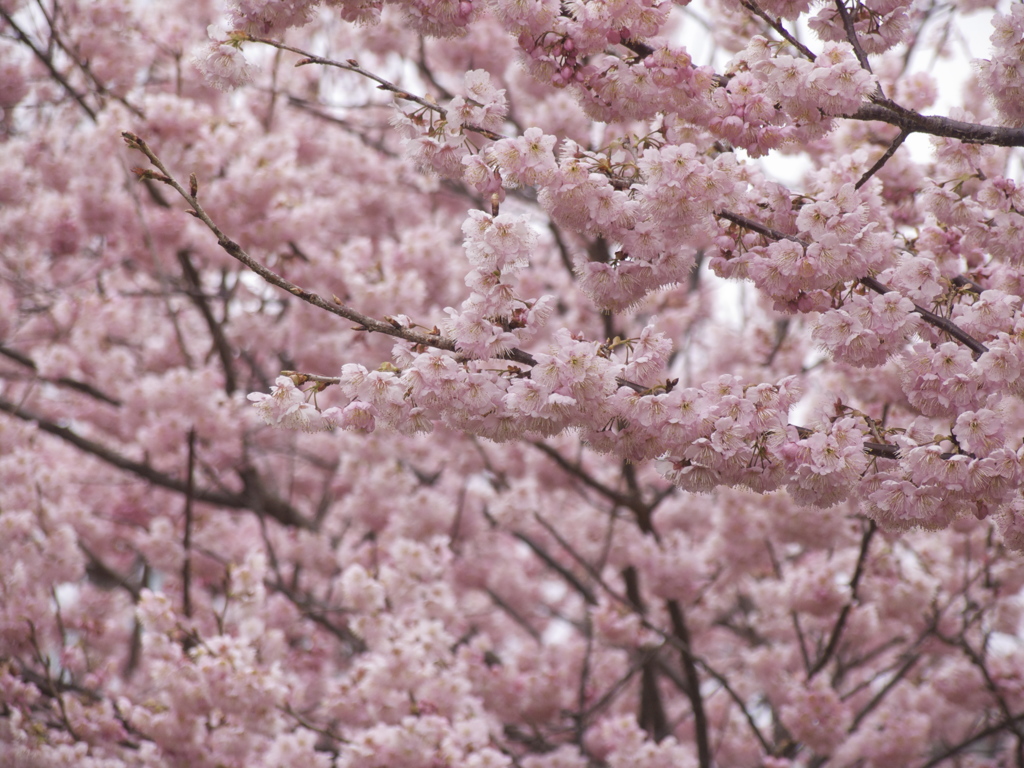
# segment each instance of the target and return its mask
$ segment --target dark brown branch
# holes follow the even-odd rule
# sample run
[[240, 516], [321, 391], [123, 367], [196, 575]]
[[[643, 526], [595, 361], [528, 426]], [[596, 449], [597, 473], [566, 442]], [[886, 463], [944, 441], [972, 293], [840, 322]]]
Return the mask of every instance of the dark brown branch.
[[[564, 537], [547, 521], [538, 513], [534, 513], [534, 519], [551, 534], [559, 544], [591, 577], [609, 596], [630, 610], [635, 610], [635, 606], [629, 597], [618, 592], [606, 582], [597, 568], [580, 555]], [[646, 622], [644, 618], [645, 625], [657, 632], [661, 631]]]
[[638, 716], [638, 725], [656, 742], [660, 742], [670, 735], [671, 729], [662, 698], [658, 683], [659, 677], [659, 669], [656, 654], [652, 653], [644, 661], [641, 669], [640, 698], [640, 706]]
[[885, 684], [856, 715], [848, 731], [853, 734], [863, 721], [883, 700], [893, 689], [910, 671], [919, 660], [920, 656], [912, 653], [894, 674], [888, 678]]
[[797, 40], [778, 20], [772, 18], [752, 0], [743, 0], [741, 3], [742, 6], [759, 17], [767, 23], [781, 36], [791, 45], [799, 51], [801, 55], [810, 61], [814, 61], [816, 57], [814, 53], [804, 45]]
[[858, 36], [855, 29], [853, 20], [845, 4], [844, 0], [835, 0], [835, 4], [842, 21], [846, 33], [847, 39], [850, 43], [861, 66], [865, 70], [870, 73], [872, 72], [867, 56], [862, 47]]
[[[961, 649], [970, 662], [977, 668], [983, 677], [985, 685], [995, 700], [1003, 716], [1008, 723], [1012, 722], [1013, 716], [1005, 695], [991, 673], [982, 655], [973, 649], [965, 636], [961, 635], [956, 641], [950, 641], [940, 635], [940, 638]], [[1022, 735], [1017, 725], [1012, 725], [1011, 729], [1018, 737], [1018, 743]]]
[[1024, 712], [1010, 718], [985, 729], [955, 745], [923, 764], [920, 768], [932, 768], [964, 751], [972, 745], [1008, 729], [1014, 729], [1024, 722]]
[[[413, 102], [444, 117], [448, 112], [436, 103], [410, 93], [375, 74], [361, 67], [356, 60], [352, 59], [342, 62], [323, 57], [313, 55], [301, 50], [270, 39], [246, 36], [246, 40], [261, 43], [282, 50], [291, 52], [303, 57], [295, 66], [302, 66], [316, 64], [338, 68], [358, 74], [377, 83], [379, 89], [393, 93], [398, 98]], [[491, 130], [465, 123], [464, 128], [492, 140], [498, 140], [506, 137]]]
[[759, 728], [753, 715], [741, 697], [732, 687], [724, 676], [700, 658], [695, 659], [702, 668], [718, 682], [742, 712], [751, 730], [761, 745], [766, 754], [771, 754], [773, 750]]
[[555, 449], [540, 441], [533, 441], [532, 445], [543, 452], [566, 472], [579, 480], [585, 485], [591, 488], [617, 505], [629, 509], [639, 516], [647, 513], [647, 506], [641, 501], [616, 491], [601, 483], [577, 466], [569, 462]]
[[956, 120], [946, 117], [920, 114], [905, 108], [888, 99], [883, 99], [871, 104], [864, 104], [855, 113], [844, 116], [850, 119], [885, 122], [912, 133], [921, 133], [941, 137], [952, 138], [968, 143], [1012, 147], [1024, 146], [1024, 128], [984, 125]]
[[237, 383], [232, 360], [233, 352], [225, 334], [222, 324], [214, 317], [213, 312], [202, 290], [201, 276], [191, 261], [188, 249], [182, 249], [177, 252], [177, 257], [189, 289], [189, 296], [202, 315], [206, 323], [218, 355], [225, 378], [224, 385], [226, 393], [230, 395], [236, 391]]
[[194, 473], [196, 460], [195, 454], [196, 433], [194, 427], [188, 432], [188, 450], [184, 521], [182, 577], [182, 592], [183, 614], [187, 617], [192, 617], [191, 584], [191, 542], [193, 522], [193, 501], [195, 493]]
[[519, 532], [511, 534], [531, 549], [546, 565], [557, 573], [582, 596], [585, 602], [590, 605], [597, 605], [597, 599], [591, 590], [567, 568], [559, 562], [549, 553], [527, 535]]
[[[80, 436], [71, 430], [6, 400], [0, 398], [0, 410], [27, 422], [34, 423], [40, 431], [53, 435], [112, 466], [130, 473], [154, 485], [183, 494], [188, 492], [188, 486], [186, 482], [162, 473], [147, 464], [129, 459], [96, 442]], [[287, 526], [305, 528], [310, 526], [293, 507], [267, 492], [262, 486], [254, 470], [244, 469], [239, 473], [245, 486], [243, 493], [235, 494], [201, 489], [194, 491], [194, 498], [198, 501], [231, 509], [250, 510], [266, 514]]]
[[708, 720], [704, 708], [703, 697], [700, 687], [700, 679], [696, 664], [696, 658], [692, 651], [691, 639], [681, 606], [676, 600], [667, 600], [666, 604], [671, 622], [673, 635], [679, 642], [680, 655], [687, 689], [685, 693], [690, 702], [694, 718], [694, 732], [698, 753], [698, 761], [700, 768], [711, 768], [712, 760], [710, 745]]
[[951, 284], [956, 287], [974, 294], [979, 295], [986, 290], [983, 286], [971, 279], [961, 275], [957, 275], [950, 279]]
[[[939, 316], [915, 303], [914, 312], [931, 325], [945, 332], [962, 343], [974, 352], [976, 358], [988, 351], [987, 347], [976, 340], [950, 320]], [[786, 239], [797, 243], [806, 249], [810, 244], [793, 235], [785, 234], [760, 223], [729, 211], [719, 211], [716, 215], [744, 228], [774, 240]], [[869, 289], [881, 294], [893, 291], [872, 276], [859, 277], [859, 282]]]
[[630, 493], [628, 497], [631, 501], [630, 509], [634, 511], [638, 527], [643, 533], [651, 535], [657, 541], [661, 539], [654, 528], [652, 520], [653, 507], [644, 501], [633, 463], [623, 459], [622, 466], [622, 474]]
[[[290, 293], [305, 302], [355, 323], [357, 331], [375, 332], [406, 340], [419, 345], [456, 352], [455, 342], [434, 333], [425, 333], [390, 322], [384, 322], [363, 314], [345, 305], [336, 296], [329, 302], [317, 294], [295, 285], [255, 260], [238, 244], [228, 238], [212, 220], [194, 196], [174, 179], [160, 160], [140, 137], [126, 131], [122, 135], [128, 146], [143, 153], [159, 171], [158, 175], [148, 171], [137, 171], [141, 179], [153, 179], [170, 186], [182, 196], [190, 206], [190, 212], [207, 226], [216, 237], [221, 248], [267, 282]], [[506, 359], [526, 365], [536, 365], [535, 359], [527, 353], [514, 348], [505, 355]]]
[[52, 56], [37, 48], [27, 34], [20, 28], [9, 14], [0, 6], [0, 15], [14, 31], [17, 36], [44, 65], [51, 75], [80, 106], [93, 122], [97, 122], [97, 113], [85, 102], [84, 97], [74, 89], [63, 74], [58, 71], [52, 60]]
[[540, 632], [529, 623], [516, 609], [493, 590], [489, 588], [485, 590], [494, 603], [500, 608], [517, 624], [538, 643], [542, 642]]
[[[66, 377], [59, 377], [55, 378], [36, 376], [40, 381], [70, 388], [118, 408], [123, 404], [119, 399], [110, 396], [87, 383]], [[38, 372], [38, 367], [32, 359], [18, 351], [0, 345], [0, 354], [30, 369], [34, 372]]]
[[[914, 312], [919, 315], [928, 323], [948, 334], [962, 343], [974, 352], [975, 360], [989, 350], [986, 346], [969, 335], [950, 320], [933, 313], [919, 305], [915, 304]], [[860, 279], [861, 283], [870, 289], [882, 295], [893, 290], [872, 277], [865, 277]]]
[[[855, 189], [860, 189], [877, 171], [881, 169], [884, 165], [895, 153], [910, 134], [908, 130], [902, 129], [885, 153], [869, 168], [855, 184]], [[842, 2], [842, 0], [837, 0], [837, 2]]]
[[846, 622], [853, 607], [857, 600], [857, 590], [864, 571], [866, 561], [871, 541], [877, 529], [875, 521], [868, 521], [867, 528], [863, 534], [861, 546], [854, 572], [850, 582], [850, 598], [841, 610], [825, 649], [815, 664], [808, 673], [808, 681], [816, 676], [828, 663], [837, 650]]
[[49, 28], [52, 44], [56, 44], [92, 84], [97, 94], [101, 96], [114, 98], [139, 118], [144, 118], [145, 116], [141, 109], [128, 102], [126, 98], [112, 91], [98, 78], [89, 65], [88, 60], [84, 60], [65, 43], [57, 29], [56, 18], [47, 13], [44, 4], [41, 0], [37, 0], [37, 4], [46, 19]]

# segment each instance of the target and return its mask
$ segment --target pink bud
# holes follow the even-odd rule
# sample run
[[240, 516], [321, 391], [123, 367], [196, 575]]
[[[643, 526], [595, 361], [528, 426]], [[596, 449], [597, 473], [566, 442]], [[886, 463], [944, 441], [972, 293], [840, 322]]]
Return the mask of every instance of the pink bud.
[[610, 44], [619, 44], [621, 41], [621, 37], [619, 32], [615, 30], [609, 30], [606, 35], [606, 38]]
[[571, 38], [566, 38], [562, 45], [563, 49], [567, 52], [571, 52], [575, 50], [575, 44]]

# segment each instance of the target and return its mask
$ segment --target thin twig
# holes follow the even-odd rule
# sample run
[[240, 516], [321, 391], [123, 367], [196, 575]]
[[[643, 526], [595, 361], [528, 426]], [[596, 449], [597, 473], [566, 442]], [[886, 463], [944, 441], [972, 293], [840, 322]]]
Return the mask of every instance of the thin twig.
[[237, 388], [237, 384], [233, 361], [233, 351], [225, 333], [223, 324], [215, 318], [211, 307], [202, 289], [201, 277], [191, 260], [189, 250], [183, 248], [176, 253], [189, 289], [188, 294], [204, 319], [208, 328], [224, 374], [224, 389], [227, 394], [233, 394]]
[[[94, 441], [82, 437], [71, 430], [9, 401], [0, 398], [0, 410], [27, 422], [34, 423], [39, 430], [55, 436], [110, 465], [129, 472], [154, 485], [181, 493], [187, 493], [187, 483], [158, 471], [149, 465], [129, 459]], [[282, 500], [273, 496], [263, 488], [252, 482], [244, 469], [241, 473], [246, 490], [242, 493], [227, 493], [201, 489], [194, 492], [195, 500], [226, 508], [259, 511], [267, 514], [287, 526], [305, 528], [310, 526], [295, 509]]]
[[[968, 334], [951, 321], [915, 304], [914, 312], [921, 316], [926, 322], [943, 331], [959, 341], [973, 351], [975, 359], [988, 352], [988, 348]], [[883, 295], [894, 290], [872, 277], [862, 277], [859, 281], [871, 290]]]
[[[427, 99], [408, 92], [387, 80], [361, 67], [355, 59], [350, 59], [344, 62], [310, 54], [304, 51], [273, 40], [246, 35], [245, 40], [261, 43], [278, 49], [288, 51], [303, 57], [295, 66], [302, 66], [316, 64], [338, 68], [358, 74], [377, 83], [379, 89], [393, 93], [396, 97], [407, 101], [411, 101], [444, 117], [447, 115], [447, 111], [436, 103]], [[501, 134], [479, 126], [464, 124], [463, 128], [492, 140], [506, 138]]]
[[550, 458], [562, 469], [617, 505], [629, 509], [639, 516], [647, 512], [647, 507], [643, 502], [621, 493], [612, 489], [593, 478], [579, 467], [569, 462], [556, 450], [542, 441], [535, 441], [531, 444]]
[[877, 526], [874, 521], [868, 521], [867, 528], [863, 535], [860, 550], [853, 575], [850, 582], [850, 598], [841, 610], [825, 649], [815, 664], [808, 673], [807, 679], [811, 680], [826, 666], [838, 648], [840, 639], [849, 615], [858, 598], [857, 592], [864, 569], [871, 541], [877, 530]]
[[867, 56], [862, 47], [855, 29], [853, 20], [845, 4], [844, 0], [835, 0], [835, 4], [842, 21], [846, 33], [847, 39], [850, 43], [861, 66], [865, 70], [870, 73], [872, 72]]
[[[137, 175], [142, 179], [152, 179], [168, 185], [180, 194], [190, 206], [190, 212], [207, 226], [216, 237], [221, 248], [267, 282], [288, 292], [309, 304], [356, 323], [356, 331], [375, 332], [406, 340], [419, 345], [456, 352], [455, 342], [436, 333], [425, 333], [404, 327], [395, 321], [384, 322], [363, 314], [349, 307], [336, 297], [329, 302], [317, 294], [297, 286], [255, 260], [238, 244], [229, 238], [210, 217], [190, 190], [186, 190], [170, 173], [159, 158], [141, 138], [126, 130], [122, 135], [129, 147], [144, 153], [160, 174], [144, 170], [137, 170]], [[526, 365], [535, 365], [536, 361], [530, 354], [514, 348], [505, 354], [506, 359]]]
[[182, 579], [182, 599], [184, 616], [191, 618], [193, 610], [191, 595], [191, 552], [193, 520], [193, 503], [195, 491], [194, 474], [196, 459], [195, 454], [196, 432], [194, 426], [188, 432], [188, 451], [184, 519]]
[[698, 761], [700, 768], [711, 768], [712, 762], [707, 715], [704, 708], [703, 695], [700, 689], [700, 680], [696, 664], [696, 658], [692, 652], [692, 646], [690, 636], [681, 605], [675, 600], [667, 600], [666, 605], [672, 626], [672, 634], [681, 644], [680, 655], [687, 686], [685, 693], [690, 702], [694, 718], [694, 732], [698, 753]]
[[38, 49], [29, 37], [16, 23], [9, 13], [0, 6], [0, 15], [14, 31], [18, 37], [46, 67], [53, 77], [82, 108], [93, 122], [97, 121], [97, 112], [85, 102], [84, 97], [75, 90], [63, 74], [59, 72], [53, 63], [51, 56]]
[[1006, 729], [1014, 729], [1024, 721], [1024, 712], [1010, 718], [983, 730], [953, 746], [925, 763], [919, 768], [933, 768], [958, 754], [977, 742], [995, 735]]
[[37, 364], [28, 356], [15, 350], [0, 345], [0, 354], [36, 372], [36, 377], [39, 381], [67, 387], [87, 395], [95, 399], [119, 408], [123, 404], [119, 399], [107, 394], [87, 383], [63, 376], [54, 378], [39, 376]]
[[743, 0], [742, 6], [759, 17], [767, 23], [808, 60], [814, 61], [816, 57], [814, 53], [793, 36], [789, 31], [785, 29], [781, 22], [771, 17], [752, 0]]
[[[915, 303], [913, 311], [929, 324], [945, 332], [972, 350], [976, 359], [989, 350], [986, 346], [969, 335], [950, 320], [934, 313]], [[810, 244], [796, 236], [783, 233], [761, 223], [726, 210], [721, 210], [716, 215], [744, 228], [774, 240], [789, 240], [807, 248]], [[865, 276], [857, 280], [867, 288], [883, 295], [894, 290], [873, 277]]]
[[[910, 134], [910, 131], [902, 128], [899, 134], [887, 150], [862, 176], [855, 184], [855, 189], [860, 189], [877, 171], [881, 169], [884, 165], [894, 154]], [[841, 0], [836, 1], [841, 3]]]

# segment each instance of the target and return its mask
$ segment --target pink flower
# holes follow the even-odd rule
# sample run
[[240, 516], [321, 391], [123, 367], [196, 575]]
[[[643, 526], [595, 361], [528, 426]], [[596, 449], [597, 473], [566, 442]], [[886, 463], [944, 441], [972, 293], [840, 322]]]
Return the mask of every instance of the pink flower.
[[220, 90], [227, 91], [249, 84], [253, 81], [255, 69], [245, 58], [237, 44], [219, 43], [215, 41], [210, 43], [192, 58], [193, 65], [202, 73], [209, 84]]

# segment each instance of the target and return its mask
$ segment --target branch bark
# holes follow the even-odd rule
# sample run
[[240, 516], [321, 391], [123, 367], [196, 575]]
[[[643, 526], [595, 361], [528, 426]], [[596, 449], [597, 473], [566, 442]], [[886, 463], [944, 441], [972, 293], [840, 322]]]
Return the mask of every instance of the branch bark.
[[[134, 461], [92, 440], [82, 437], [69, 429], [4, 399], [0, 399], [0, 410], [27, 422], [34, 423], [40, 431], [53, 435], [112, 466], [130, 473], [156, 486], [184, 494], [189, 492], [187, 481], [167, 475], [144, 463]], [[193, 494], [194, 500], [231, 509], [248, 510], [267, 515], [286, 526], [309, 529], [310, 524], [288, 503], [272, 495], [264, 488], [253, 468], [244, 468], [239, 472], [244, 484], [244, 492], [235, 494], [208, 490], [196, 489]]]

